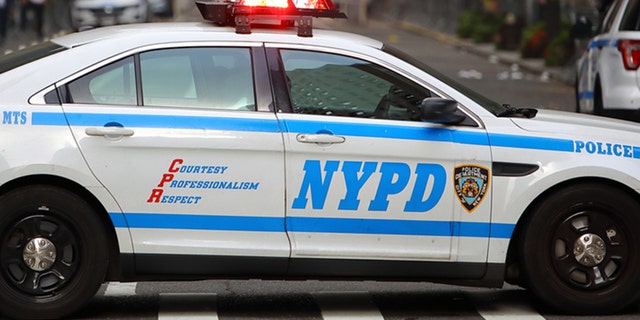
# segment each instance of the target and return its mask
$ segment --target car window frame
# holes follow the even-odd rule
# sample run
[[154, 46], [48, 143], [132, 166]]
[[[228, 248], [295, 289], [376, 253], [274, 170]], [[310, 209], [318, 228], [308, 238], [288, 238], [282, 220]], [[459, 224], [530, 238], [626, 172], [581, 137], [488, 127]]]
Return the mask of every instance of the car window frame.
[[[640, 31], [640, 0], [628, 0], [626, 7], [623, 13], [618, 27], [618, 31]], [[630, 18], [631, 23], [630, 24], [634, 25], [632, 29], [626, 27]]]
[[621, 0], [617, 1], [610, 7], [600, 25], [597, 34], [606, 34], [612, 31], [615, 22], [617, 17], [619, 16], [619, 12], [625, 0]]
[[[436, 86], [430, 85], [422, 79], [416, 78], [416, 75], [407, 72], [383, 60], [361, 53], [334, 48], [313, 46], [294, 44], [272, 43], [266, 43], [265, 47], [269, 64], [269, 68], [274, 86], [274, 99], [276, 106], [278, 112], [294, 113], [290, 95], [288, 91], [285, 70], [284, 66], [279, 53], [280, 49], [293, 50], [301, 50], [341, 55], [352, 58], [363, 60], [389, 70], [394, 73], [415, 84], [431, 92], [434, 97], [455, 100], [450, 96]], [[477, 117], [458, 102], [460, 112], [466, 116], [465, 122], [456, 124], [468, 127], [483, 127], [481, 122]], [[400, 121], [407, 122], [407, 120], [379, 119], [383, 121]], [[342, 117], [340, 118], [361, 119], [365, 120], [368, 118], [348, 117]], [[390, 54], [392, 56], [402, 60], [400, 57]], [[408, 121], [414, 124], [415, 121]], [[386, 51], [380, 51], [388, 54]], [[424, 71], [423, 69], [413, 66]]]
[[[158, 44], [143, 46], [124, 51], [114, 55], [107, 59], [104, 59], [66, 77], [52, 85], [52, 87], [42, 91], [38, 95], [43, 97], [34, 97], [38, 101], [48, 104], [64, 104], [69, 103], [62, 99], [66, 94], [65, 90], [67, 84], [92, 72], [130, 56], [139, 57], [138, 54], [153, 50], [161, 49], [210, 47], [215, 48], [225, 47], [240, 48], [247, 48], [250, 52], [253, 75], [253, 83], [254, 97], [256, 104], [256, 109], [249, 111], [269, 112], [273, 112], [273, 101], [269, 73], [267, 69], [267, 60], [263, 42], [243, 41], [239, 42], [225, 41], [216, 42], [208, 41], [204, 42], [194, 41], [180, 43]], [[62, 100], [58, 101], [54, 101], [50, 99], [45, 100], [44, 96], [52, 96], [51, 90], [55, 90], [57, 94]], [[129, 108], [139, 108], [143, 107], [139, 102], [135, 105], [116, 105], [116, 107]], [[226, 111], [223, 109], [219, 109], [196, 107], [188, 109], [220, 111]], [[149, 106], [146, 108], [164, 108], [187, 109], [183, 107], [154, 107]], [[138, 83], [136, 85], [138, 90], [142, 84]], [[234, 110], [229, 110], [232, 112], [238, 112]], [[138, 62], [135, 66], [139, 66]]]

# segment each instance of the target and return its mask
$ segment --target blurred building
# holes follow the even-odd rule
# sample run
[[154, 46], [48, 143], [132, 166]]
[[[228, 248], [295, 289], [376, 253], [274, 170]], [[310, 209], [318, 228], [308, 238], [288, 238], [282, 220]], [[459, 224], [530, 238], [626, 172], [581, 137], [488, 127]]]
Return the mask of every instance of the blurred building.
[[[463, 12], [469, 10], [482, 10], [499, 13], [510, 13], [514, 15], [525, 25], [533, 24], [547, 16], [547, 10], [558, 10], [557, 15], [563, 18], [569, 19], [573, 22], [581, 15], [586, 16], [595, 23], [599, 19], [597, 10], [602, 0], [450, 0], [446, 1], [438, 0], [335, 0], [335, 2], [347, 7], [351, 17], [362, 19], [359, 15], [364, 14], [386, 18], [406, 20], [422, 24], [442, 31], [451, 32], [456, 30], [458, 20]], [[366, 5], [366, 11], [354, 10], [354, 8], [361, 8]]]

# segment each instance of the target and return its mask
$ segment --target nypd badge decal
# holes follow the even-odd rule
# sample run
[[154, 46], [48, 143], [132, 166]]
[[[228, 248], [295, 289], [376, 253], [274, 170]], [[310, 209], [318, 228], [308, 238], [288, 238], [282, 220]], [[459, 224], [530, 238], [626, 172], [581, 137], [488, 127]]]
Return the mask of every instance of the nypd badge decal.
[[474, 165], [463, 165], [454, 168], [454, 183], [457, 195], [464, 208], [470, 213], [478, 206], [485, 197], [489, 184], [489, 170], [486, 168]]

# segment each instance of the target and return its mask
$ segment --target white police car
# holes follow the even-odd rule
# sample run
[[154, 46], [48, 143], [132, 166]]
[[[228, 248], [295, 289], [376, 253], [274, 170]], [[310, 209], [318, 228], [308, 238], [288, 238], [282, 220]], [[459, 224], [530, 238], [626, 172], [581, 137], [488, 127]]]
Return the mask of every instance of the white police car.
[[[431, 281], [499, 287], [506, 281], [526, 286], [542, 301], [561, 312], [589, 314], [616, 312], [639, 300], [640, 288], [640, 129], [634, 124], [583, 115], [502, 106], [464, 88], [418, 62], [375, 40], [339, 32], [312, 30], [310, 16], [339, 16], [330, 2], [295, 9], [291, 0], [274, 9], [244, 3], [197, 1], [205, 17], [223, 24], [233, 12], [236, 29], [203, 23], [129, 25], [97, 29], [65, 36], [0, 59], [0, 106], [2, 113], [0, 167], [0, 311], [11, 318], [63, 318], [84, 305], [104, 281], [222, 277], [408, 280]], [[297, 29], [251, 26], [254, 15], [296, 22]]]
[[616, 0], [610, 7], [604, 19], [598, 28], [596, 35], [590, 42], [587, 49], [578, 62], [576, 88], [579, 112], [613, 116], [627, 119], [640, 120], [640, 75], [638, 69], [640, 65], [640, 0]]

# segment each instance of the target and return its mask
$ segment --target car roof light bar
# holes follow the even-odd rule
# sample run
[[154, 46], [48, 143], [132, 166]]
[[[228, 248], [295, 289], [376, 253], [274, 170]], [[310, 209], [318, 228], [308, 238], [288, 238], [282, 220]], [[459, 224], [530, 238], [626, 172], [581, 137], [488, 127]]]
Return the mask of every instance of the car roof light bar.
[[313, 37], [313, 27], [312, 18], [347, 18], [346, 15], [338, 10], [331, 0], [196, 0], [196, 4], [200, 12], [204, 19], [219, 25], [234, 25], [237, 33], [244, 34], [251, 34], [251, 22], [258, 20], [278, 20], [282, 26], [290, 26], [297, 25], [298, 29], [298, 36], [305, 37]]

